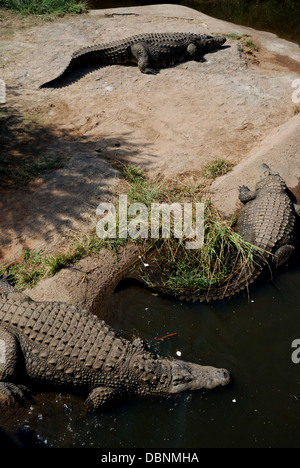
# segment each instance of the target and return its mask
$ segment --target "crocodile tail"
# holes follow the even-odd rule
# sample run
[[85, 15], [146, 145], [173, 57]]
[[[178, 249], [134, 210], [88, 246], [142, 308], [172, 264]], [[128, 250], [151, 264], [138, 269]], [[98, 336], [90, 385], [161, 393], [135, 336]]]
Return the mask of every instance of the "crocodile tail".
[[[66, 71], [60, 75], [56, 78], [45, 83], [40, 86], [39, 85], [39, 89], [43, 89], [59, 87], [59, 86], [63, 80], [63, 79], [67, 77], [67, 75]], [[61, 87], [63, 87], [62, 85]]]
[[[128, 56], [130, 43], [122, 45], [111, 43], [113, 45], [93, 46], [82, 49], [74, 53], [68, 65], [62, 73], [56, 78], [41, 85], [39, 89], [47, 88], [68, 86], [71, 83], [67, 81], [71, 73], [82, 68], [87, 68], [126, 63], [128, 60]], [[84, 75], [90, 71], [84, 71]], [[72, 82], [77, 81], [76, 77]]]
[[[94, 50], [94, 48], [86, 48], [81, 51], [74, 53], [69, 63], [63, 72], [58, 76], [54, 79], [45, 83], [40, 86], [40, 89], [46, 88], [59, 87], [64, 87], [69, 85], [70, 83], [69, 79], [72, 72], [84, 67], [89, 67], [105, 65], [106, 63], [104, 59], [104, 56], [101, 50]], [[71, 81], [72, 82], [76, 81], [76, 78]], [[86, 70], [84, 74], [88, 73]]]
[[89, 65], [88, 64], [88, 57], [84, 56], [89, 54], [77, 55], [74, 54], [71, 59], [69, 63], [62, 73], [51, 81], [48, 81], [40, 86], [40, 89], [46, 88], [50, 88], [63, 87], [67, 86], [71, 83], [67, 81], [66, 81], [70, 76], [71, 73], [81, 67]]
[[0, 275], [0, 293], [16, 292], [15, 291], [15, 289], [12, 283], [13, 278], [10, 276], [8, 276]]
[[65, 80], [69, 77], [70, 73], [76, 69], [78, 65], [78, 61], [77, 57], [71, 59], [68, 65], [62, 73], [57, 77], [56, 78], [45, 83], [40, 86], [39, 89], [62, 87], [66, 86], [70, 83], [64, 84], [63, 84]]
[[265, 265], [261, 265], [257, 264], [254, 268], [248, 268], [248, 267], [234, 277], [225, 285], [219, 288], [208, 288], [205, 292], [201, 291], [192, 293], [185, 292], [180, 296], [180, 300], [192, 302], [208, 302], [229, 299], [236, 294], [249, 288], [249, 287], [257, 278], [261, 273]]

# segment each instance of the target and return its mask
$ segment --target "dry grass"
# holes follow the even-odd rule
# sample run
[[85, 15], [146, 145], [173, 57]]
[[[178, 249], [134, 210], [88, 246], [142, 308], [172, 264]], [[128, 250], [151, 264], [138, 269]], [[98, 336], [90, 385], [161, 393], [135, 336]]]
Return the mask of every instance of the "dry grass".
[[158, 181], [154, 181], [147, 179], [139, 167], [126, 167], [124, 171], [124, 180], [127, 185], [128, 205], [139, 202], [145, 205], [149, 210], [152, 202], [173, 204], [174, 200], [180, 203], [191, 201], [198, 203], [204, 202], [205, 210], [204, 245], [201, 249], [188, 250], [185, 243], [188, 239], [183, 236], [179, 238], [174, 237], [173, 218], [170, 223], [171, 229], [168, 238], [163, 237], [160, 223], [160, 236], [156, 239], [146, 238], [128, 239], [101, 239], [93, 232], [84, 236], [80, 235], [70, 237], [68, 246], [65, 251], [49, 257], [44, 257], [41, 251], [37, 252], [25, 251], [22, 262], [8, 267], [0, 268], [0, 274], [11, 275], [14, 279], [17, 288], [33, 287], [40, 279], [56, 274], [59, 270], [88, 256], [97, 256], [100, 250], [104, 248], [114, 249], [117, 254], [120, 247], [129, 242], [139, 243], [143, 261], [153, 264], [158, 274], [155, 278], [151, 278], [145, 274], [145, 269], [141, 269], [145, 281], [148, 285], [157, 289], [177, 296], [183, 293], [199, 294], [209, 288], [222, 286], [241, 273], [246, 268], [250, 269], [254, 266], [259, 253], [257, 249], [245, 241], [234, 230], [235, 219], [223, 220], [217, 211], [208, 200], [203, 199], [202, 185], [194, 186], [180, 182], [166, 190], [164, 185]]

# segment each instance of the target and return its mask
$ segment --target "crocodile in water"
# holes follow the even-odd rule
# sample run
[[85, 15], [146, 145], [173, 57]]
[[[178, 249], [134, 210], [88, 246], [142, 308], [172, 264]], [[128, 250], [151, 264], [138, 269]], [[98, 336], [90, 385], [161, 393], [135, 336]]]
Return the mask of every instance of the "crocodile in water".
[[0, 279], [0, 392], [10, 399], [25, 399], [28, 383], [65, 388], [77, 389], [88, 394], [86, 404], [89, 409], [97, 409], [116, 397], [131, 397], [166, 396], [177, 393], [205, 388], [210, 389], [229, 384], [230, 377], [227, 370], [185, 362], [180, 360], [162, 359], [152, 354], [139, 338], [132, 342], [121, 337], [106, 323], [87, 311], [73, 305], [56, 302], [36, 302], [9, 286], [6, 281]]
[[244, 240], [257, 248], [254, 252], [255, 262], [244, 266], [239, 273], [232, 278], [226, 286], [218, 288], [212, 288], [198, 294], [190, 293], [182, 294], [182, 299], [201, 302], [222, 299], [232, 296], [238, 292], [244, 290], [260, 276], [263, 271], [267, 268], [273, 271], [287, 262], [295, 250], [297, 220], [300, 215], [300, 206], [294, 203], [283, 179], [278, 173], [271, 170], [265, 163], [260, 166], [261, 177], [254, 192], [245, 186], [239, 188], [239, 197], [241, 202], [245, 204], [238, 217], [237, 230]]

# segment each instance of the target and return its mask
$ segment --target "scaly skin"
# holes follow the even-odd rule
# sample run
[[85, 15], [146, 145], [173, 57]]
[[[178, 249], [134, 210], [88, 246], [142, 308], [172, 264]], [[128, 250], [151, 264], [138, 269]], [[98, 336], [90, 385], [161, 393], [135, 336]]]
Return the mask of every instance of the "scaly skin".
[[222, 288], [213, 288], [205, 293], [197, 295], [189, 294], [183, 295], [182, 299], [202, 302], [221, 299], [232, 296], [248, 287], [250, 283], [254, 282], [266, 267], [276, 270], [280, 266], [285, 264], [294, 251], [296, 223], [300, 213], [300, 207], [291, 201], [286, 184], [279, 174], [272, 171], [266, 164], [262, 164], [260, 168], [261, 178], [253, 193], [247, 186], [240, 187], [240, 199], [245, 205], [238, 216], [237, 231], [244, 240], [262, 250], [257, 256], [255, 266], [245, 265], [241, 272], [232, 279], [229, 284]]
[[40, 88], [47, 88], [64, 86], [64, 80], [68, 78], [71, 72], [81, 67], [110, 65], [119, 64], [136, 63], [142, 73], [153, 74], [158, 73], [158, 68], [165, 68], [186, 60], [190, 60], [203, 61], [203, 54], [210, 51], [221, 48], [226, 41], [226, 37], [214, 37], [205, 35], [186, 33], [154, 33], [150, 34], [143, 34], [106, 44], [93, 46], [82, 49], [72, 55], [70, 62], [63, 72], [56, 78], [40, 86]]
[[86, 404], [89, 409], [96, 409], [116, 397], [138, 396], [143, 397], [159, 395], [166, 396], [180, 392], [205, 388], [210, 389], [228, 384], [230, 379], [228, 371], [176, 360], [160, 359], [150, 353], [139, 339], [132, 342], [118, 336], [112, 328], [88, 312], [75, 306], [62, 303], [35, 302], [21, 293], [16, 292], [4, 281], [0, 279], [0, 392], [11, 398], [25, 398], [27, 381], [37, 384], [49, 384], [49, 386], [76, 388], [89, 393]]

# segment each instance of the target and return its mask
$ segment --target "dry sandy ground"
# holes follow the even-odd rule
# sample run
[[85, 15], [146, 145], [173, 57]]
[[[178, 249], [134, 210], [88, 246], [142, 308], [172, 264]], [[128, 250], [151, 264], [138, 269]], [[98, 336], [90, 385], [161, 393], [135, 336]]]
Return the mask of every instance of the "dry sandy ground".
[[[18, 113], [36, 116], [37, 135], [36, 146], [49, 155], [62, 153], [70, 159], [64, 168], [41, 177], [24, 190], [11, 187], [1, 191], [0, 263], [5, 265], [19, 258], [24, 248], [41, 249], [45, 252], [55, 252], [64, 242], [63, 234], [70, 232], [86, 232], [96, 225], [97, 220], [95, 210], [100, 202], [111, 199], [120, 187], [119, 163], [138, 164], [152, 177], [162, 177], [166, 180], [195, 180], [200, 177], [204, 164], [218, 158], [229, 160], [237, 166], [232, 173], [216, 181], [211, 188], [212, 200], [226, 216], [238, 210], [237, 187], [241, 184], [254, 184], [257, 177], [257, 164], [263, 160], [282, 172], [291, 188], [297, 186], [300, 174], [299, 135], [300, 116], [294, 117], [295, 105], [292, 101], [292, 82], [300, 76], [300, 50], [298, 46], [279, 39], [273, 35], [219, 21], [188, 8], [174, 5], [153, 6], [100, 11], [15, 32], [0, 43], [0, 76], [7, 84], [7, 105]], [[254, 57], [247, 57], [236, 40], [230, 39], [222, 50], [206, 56], [206, 63], [188, 62], [162, 71], [156, 76], [141, 74], [136, 67], [114, 66], [104, 67], [84, 76], [69, 87], [52, 90], [38, 90], [39, 85], [57, 76], [66, 66], [72, 53], [82, 47], [118, 39], [144, 32], [161, 32], [181, 31], [228, 34], [237, 31], [250, 35], [259, 48]], [[90, 264], [80, 263], [75, 273], [68, 270], [68, 279], [64, 280], [65, 272], [40, 284], [31, 294], [34, 298], [61, 299], [78, 303], [87, 297], [86, 281], [82, 282], [82, 272], [90, 270], [92, 265], [107, 265], [106, 272], [111, 280], [114, 274], [113, 261], [102, 258]], [[102, 277], [96, 267], [91, 273], [91, 279], [97, 283]], [[93, 301], [85, 299], [84, 305], [90, 306]]]

